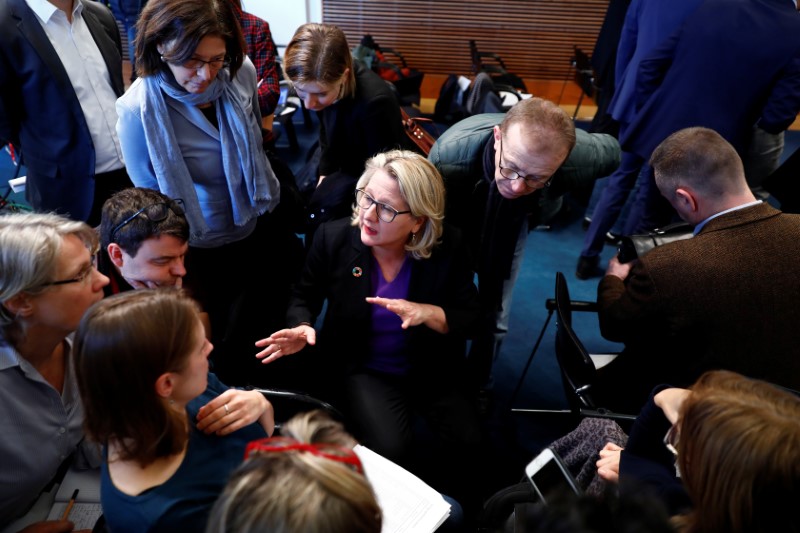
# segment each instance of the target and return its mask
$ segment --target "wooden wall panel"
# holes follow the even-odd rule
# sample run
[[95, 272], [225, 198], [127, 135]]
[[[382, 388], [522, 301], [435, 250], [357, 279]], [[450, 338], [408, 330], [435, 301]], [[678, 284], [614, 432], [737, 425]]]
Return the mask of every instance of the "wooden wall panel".
[[563, 79], [568, 75], [574, 44], [591, 55], [609, 0], [471, 0], [464, 1], [443, 0], [323, 0], [323, 21], [341, 26], [353, 47], [366, 34], [371, 34], [380, 45], [394, 48], [405, 56], [410, 66], [431, 74], [469, 74], [471, 70], [469, 39], [477, 40], [478, 50], [497, 53], [506, 64], [508, 70], [524, 78], [552, 80]]

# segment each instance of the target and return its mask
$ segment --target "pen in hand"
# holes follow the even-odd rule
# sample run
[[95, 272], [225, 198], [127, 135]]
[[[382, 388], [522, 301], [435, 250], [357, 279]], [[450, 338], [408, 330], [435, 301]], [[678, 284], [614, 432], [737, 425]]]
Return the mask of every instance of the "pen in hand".
[[79, 492], [79, 489], [75, 489], [61, 518], [62, 521], [67, 520]]

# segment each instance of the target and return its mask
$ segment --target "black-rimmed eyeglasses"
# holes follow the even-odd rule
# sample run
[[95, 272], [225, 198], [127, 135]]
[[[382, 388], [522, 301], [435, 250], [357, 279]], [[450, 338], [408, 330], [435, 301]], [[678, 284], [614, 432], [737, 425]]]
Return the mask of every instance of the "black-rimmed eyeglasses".
[[356, 189], [356, 203], [361, 209], [368, 210], [372, 205], [376, 206], [378, 217], [384, 222], [389, 223], [393, 222], [397, 215], [406, 214], [410, 214], [411, 210], [399, 211], [391, 206], [377, 201], [362, 189]]
[[517, 172], [512, 169], [502, 165], [503, 157], [503, 139], [501, 134], [500, 139], [500, 162], [498, 165], [501, 176], [505, 179], [512, 180], [522, 179], [528, 188], [534, 188], [549, 187], [551, 182], [552, 177], [542, 178], [524, 175]]
[[170, 210], [175, 214], [179, 216], [184, 216], [185, 212], [183, 208], [183, 199], [174, 199], [167, 202], [159, 202], [145, 206], [137, 211], [117, 225], [112, 231], [110, 238], [111, 242], [115, 242], [117, 233], [124, 227], [138, 217], [144, 215], [150, 222], [161, 222], [167, 218]]

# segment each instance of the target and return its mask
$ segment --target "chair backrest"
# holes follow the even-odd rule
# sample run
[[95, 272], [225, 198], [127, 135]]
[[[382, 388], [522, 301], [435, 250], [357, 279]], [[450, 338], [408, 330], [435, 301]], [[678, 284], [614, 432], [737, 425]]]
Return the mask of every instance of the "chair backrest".
[[280, 389], [262, 388], [253, 388], [257, 391], [263, 394], [270, 402], [273, 406], [275, 412], [276, 428], [280, 427], [281, 423], [287, 421], [295, 415], [299, 413], [317, 409], [325, 411], [335, 420], [344, 421], [344, 416], [339, 410], [329, 403], [325, 401], [301, 392]]
[[[475, 40], [470, 40], [469, 43], [473, 72], [476, 73], [483, 71], [493, 73], [505, 73], [507, 72], [505, 64], [502, 59], [498, 55], [491, 52], [481, 52], [479, 51]], [[486, 58], [493, 60], [496, 64], [485, 64], [483, 59]]]
[[591, 62], [590, 57], [577, 46], [574, 46], [574, 56], [573, 58], [575, 71], [574, 78], [575, 83], [580, 86], [583, 92], [589, 97], [593, 97], [595, 92], [594, 77], [594, 71]]
[[591, 388], [596, 379], [597, 371], [593, 362], [587, 351], [577, 336], [572, 326], [572, 315], [569, 292], [565, 276], [560, 272], [556, 273], [555, 294], [557, 321], [557, 327], [555, 351], [560, 368], [567, 398], [571, 408], [576, 411], [582, 408], [594, 409], [597, 407], [591, 395]]

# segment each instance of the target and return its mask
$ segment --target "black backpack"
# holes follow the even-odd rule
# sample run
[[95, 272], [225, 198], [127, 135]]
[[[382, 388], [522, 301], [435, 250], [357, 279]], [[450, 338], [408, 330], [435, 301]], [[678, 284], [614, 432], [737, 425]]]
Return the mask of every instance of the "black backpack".
[[451, 73], [445, 81], [440, 89], [440, 93], [435, 105], [434, 114], [434, 121], [441, 124], [452, 125], [470, 115], [466, 110], [465, 101], [465, 94], [460, 89], [457, 75]]

